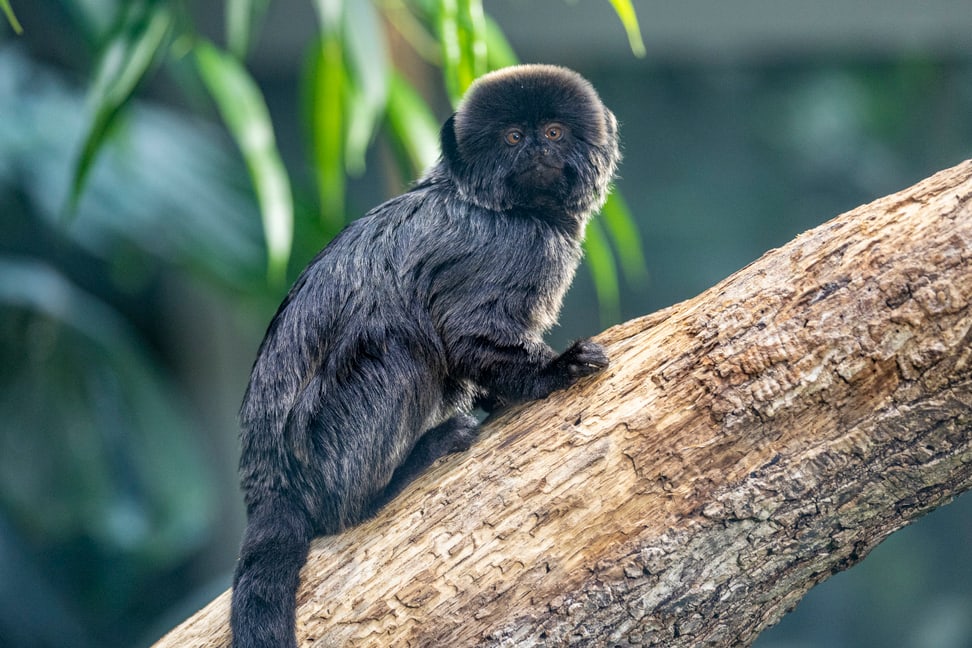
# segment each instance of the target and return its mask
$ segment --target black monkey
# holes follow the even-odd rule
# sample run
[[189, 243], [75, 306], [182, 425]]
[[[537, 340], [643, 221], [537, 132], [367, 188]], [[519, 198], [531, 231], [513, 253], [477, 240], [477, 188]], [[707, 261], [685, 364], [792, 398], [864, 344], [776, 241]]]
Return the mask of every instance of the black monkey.
[[468, 448], [477, 435], [476, 422], [468, 413], [475, 403], [487, 407], [543, 397], [607, 366], [609, 360], [599, 345], [583, 339], [559, 355], [542, 341], [542, 334], [553, 325], [582, 253], [580, 245], [588, 218], [602, 204], [620, 158], [616, 120], [587, 81], [568, 69], [545, 65], [523, 65], [496, 71], [477, 80], [441, 132], [441, 158], [410, 191], [377, 207], [342, 231], [306, 268], [280, 306], [259, 349], [241, 409], [241, 479], [248, 519], [233, 585], [231, 622], [234, 648], [294, 648], [295, 592], [311, 538], [337, 533], [369, 516], [437, 457]]

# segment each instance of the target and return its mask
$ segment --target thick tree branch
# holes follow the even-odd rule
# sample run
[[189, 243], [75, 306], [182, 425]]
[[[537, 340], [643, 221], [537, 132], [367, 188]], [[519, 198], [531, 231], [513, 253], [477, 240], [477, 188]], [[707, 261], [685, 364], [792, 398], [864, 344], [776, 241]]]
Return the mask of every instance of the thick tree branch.
[[[972, 486], [972, 166], [971, 160], [904, 190], [838, 217], [765, 256], [696, 298], [608, 330], [599, 337], [613, 359], [608, 371], [548, 400], [511, 410], [489, 424], [488, 435], [468, 453], [441, 461], [373, 520], [340, 536], [316, 540], [299, 591], [298, 636], [302, 646], [382, 646], [747, 645], [822, 579], [857, 562], [890, 533]], [[158, 646], [223, 646], [228, 642], [226, 593], [161, 641]]]

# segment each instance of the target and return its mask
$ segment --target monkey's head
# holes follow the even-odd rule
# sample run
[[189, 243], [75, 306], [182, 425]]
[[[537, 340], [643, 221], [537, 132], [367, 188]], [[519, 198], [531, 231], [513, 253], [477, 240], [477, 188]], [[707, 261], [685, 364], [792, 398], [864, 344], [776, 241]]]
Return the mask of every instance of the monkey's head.
[[620, 157], [616, 118], [604, 105], [590, 83], [574, 71], [551, 65], [522, 65], [502, 69], [483, 76], [472, 85], [455, 113], [442, 128], [443, 163], [465, 198], [483, 207], [500, 211], [519, 210], [555, 210], [582, 221], [589, 213], [602, 205]]

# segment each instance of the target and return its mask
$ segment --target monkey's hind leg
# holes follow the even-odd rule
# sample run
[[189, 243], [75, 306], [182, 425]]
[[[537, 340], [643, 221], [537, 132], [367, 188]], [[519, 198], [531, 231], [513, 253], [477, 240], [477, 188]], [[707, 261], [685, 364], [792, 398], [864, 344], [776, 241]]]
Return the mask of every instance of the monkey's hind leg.
[[420, 438], [407, 458], [395, 471], [390, 482], [369, 507], [369, 516], [374, 514], [395, 497], [412, 481], [437, 459], [448, 454], [468, 450], [478, 436], [479, 428], [478, 420], [468, 414], [460, 413], [428, 431]]

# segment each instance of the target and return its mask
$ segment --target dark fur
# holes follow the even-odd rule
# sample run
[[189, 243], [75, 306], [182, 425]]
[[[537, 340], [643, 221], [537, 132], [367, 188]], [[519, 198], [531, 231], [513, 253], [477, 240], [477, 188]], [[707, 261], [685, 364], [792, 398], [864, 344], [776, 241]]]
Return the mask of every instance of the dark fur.
[[[442, 131], [442, 158], [411, 191], [380, 206], [352, 224], [321, 251], [296, 282], [273, 319], [256, 359], [241, 411], [242, 441], [241, 478], [249, 517], [233, 587], [232, 626], [235, 648], [293, 648], [296, 587], [312, 536], [337, 533], [369, 516], [437, 457], [468, 448], [477, 435], [476, 421], [467, 414], [475, 402], [487, 407], [543, 397], [607, 366], [607, 357], [597, 344], [582, 340], [558, 356], [540, 337], [554, 322], [581, 255], [580, 243], [588, 216], [601, 205], [619, 158], [615, 119], [586, 81], [569, 70], [550, 66], [519, 66], [488, 75], [475, 84]], [[567, 128], [560, 141], [546, 141], [543, 127], [553, 120]], [[512, 146], [503, 137], [510, 125], [522, 130], [524, 140]]]

